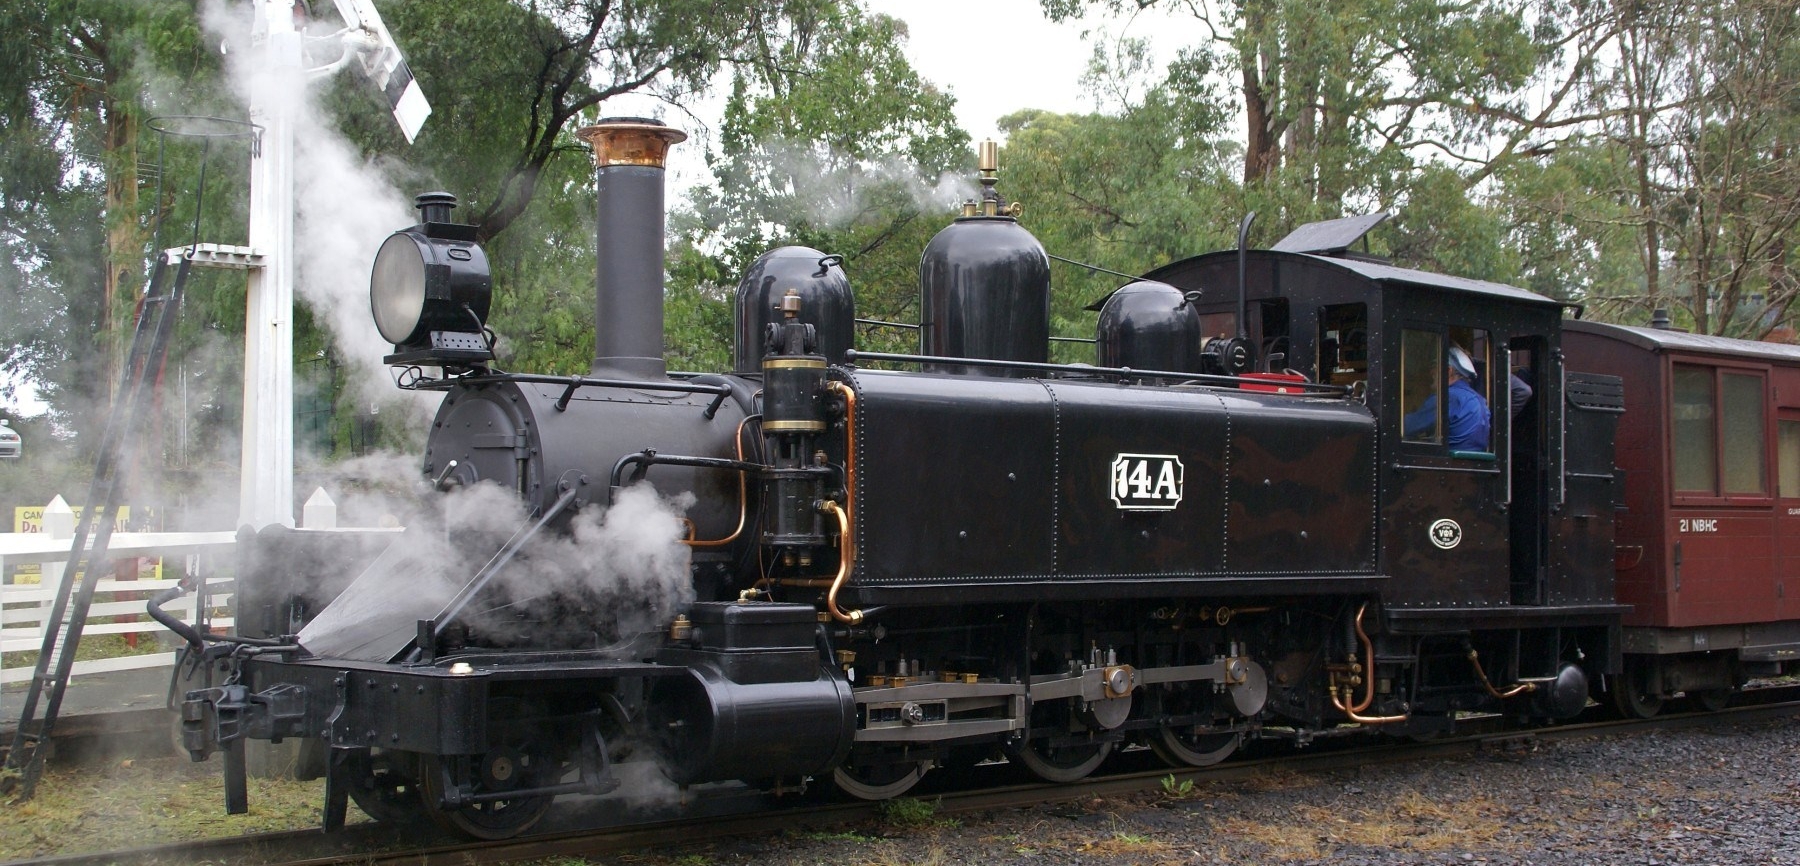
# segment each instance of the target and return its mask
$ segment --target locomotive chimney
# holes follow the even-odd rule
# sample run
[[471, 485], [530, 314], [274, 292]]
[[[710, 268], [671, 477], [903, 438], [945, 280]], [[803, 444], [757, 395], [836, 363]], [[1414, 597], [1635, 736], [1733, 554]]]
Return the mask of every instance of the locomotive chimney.
[[594, 375], [630, 378], [662, 378], [667, 375], [663, 354], [664, 190], [665, 159], [669, 146], [685, 140], [686, 134], [654, 120], [639, 118], [608, 118], [575, 133], [592, 148], [597, 170], [597, 265], [595, 310], [596, 354], [592, 369]]

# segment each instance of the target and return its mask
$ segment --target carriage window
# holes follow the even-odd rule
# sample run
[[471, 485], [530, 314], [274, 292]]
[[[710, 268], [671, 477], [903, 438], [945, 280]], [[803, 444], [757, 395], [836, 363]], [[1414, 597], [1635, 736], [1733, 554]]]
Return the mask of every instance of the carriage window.
[[1441, 414], [1437, 407], [1441, 404], [1443, 383], [1443, 351], [1441, 334], [1407, 328], [1402, 334], [1401, 357], [1401, 403], [1403, 420], [1403, 441], [1436, 443], [1443, 442]]
[[1778, 423], [1778, 493], [1781, 498], [1800, 498], [1800, 420], [1781, 419]]
[[1714, 493], [1717, 488], [1716, 445], [1714, 419], [1714, 375], [1710, 368], [1677, 365], [1674, 369], [1671, 415], [1672, 419], [1674, 484], [1675, 490]]
[[1722, 377], [1722, 422], [1725, 493], [1765, 495], [1767, 491], [1764, 398], [1765, 389], [1762, 376], [1726, 373]]

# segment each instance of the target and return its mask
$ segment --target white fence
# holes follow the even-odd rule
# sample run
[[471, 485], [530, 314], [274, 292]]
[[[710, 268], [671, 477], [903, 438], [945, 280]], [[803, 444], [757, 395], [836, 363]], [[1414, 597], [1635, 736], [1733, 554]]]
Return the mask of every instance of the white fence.
[[[10, 584], [0, 587], [0, 652], [40, 651], [54, 602], [56, 591], [70, 553], [71, 539], [51, 537], [54, 533], [0, 533], [0, 573], [12, 566], [29, 563], [40, 564], [41, 584]], [[142, 641], [155, 641], [167, 631], [145, 614], [147, 598], [175, 584], [175, 580], [124, 580], [101, 578], [83, 630], [86, 637], [110, 634], [139, 634]], [[109, 542], [108, 558], [163, 556], [167, 562], [181, 556], [202, 576], [213, 572], [211, 560], [229, 554], [237, 538], [233, 532], [187, 532], [183, 533], [115, 533]], [[160, 652], [76, 662], [74, 675], [172, 665], [174, 652]], [[191, 593], [163, 608], [190, 623], [195, 620], [196, 596]], [[29, 680], [34, 673], [34, 664], [0, 668], [0, 684]], [[211, 609], [230, 605], [230, 594], [210, 594], [206, 600]], [[209, 620], [214, 627], [229, 628], [233, 619], [226, 617]], [[208, 584], [224, 583], [226, 578], [208, 577]]]

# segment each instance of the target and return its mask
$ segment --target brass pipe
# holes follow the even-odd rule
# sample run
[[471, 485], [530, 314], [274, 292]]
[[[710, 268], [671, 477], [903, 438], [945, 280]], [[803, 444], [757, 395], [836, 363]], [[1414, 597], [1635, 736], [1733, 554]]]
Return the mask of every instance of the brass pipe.
[[1535, 691], [1536, 685], [1532, 683], [1520, 683], [1503, 693], [1497, 690], [1491, 683], [1478, 659], [1478, 652], [1471, 647], [1467, 656], [1474, 668], [1483, 686], [1493, 697], [1503, 700], [1511, 698], [1524, 693]]
[[[1405, 714], [1393, 716], [1362, 716], [1359, 712], [1348, 707], [1345, 701], [1341, 701], [1335, 691], [1331, 695], [1334, 705], [1352, 721], [1361, 724], [1369, 724], [1373, 725], [1398, 723], [1406, 721], [1410, 718], [1410, 714]], [[1344, 691], [1349, 692], [1348, 687]]]
[[[747, 523], [747, 484], [746, 473], [739, 471], [739, 520], [737, 526], [731, 534], [723, 538], [714, 540], [697, 540], [692, 537], [697, 533], [697, 529], [691, 520], [682, 519], [689, 527], [689, 537], [682, 542], [691, 547], [714, 547], [726, 545], [736, 540], [742, 533]], [[744, 458], [743, 449], [743, 430], [753, 416], [746, 416], [737, 427], [734, 438], [737, 460], [742, 462]]]
[[853, 561], [853, 548], [849, 518], [845, 510], [839, 507], [835, 501], [827, 500], [820, 506], [820, 510], [835, 517], [839, 528], [840, 566], [827, 594], [827, 608], [830, 615], [839, 621], [854, 625], [858, 624], [864, 619], [862, 610], [843, 611], [838, 608], [837, 597], [841, 588], [848, 580]]
[[1365, 657], [1363, 674], [1365, 682], [1365, 693], [1363, 699], [1353, 707], [1348, 708], [1346, 712], [1353, 714], [1365, 711], [1374, 702], [1375, 670], [1373, 644], [1363, 627], [1362, 622], [1368, 603], [1364, 603], [1359, 609], [1354, 622], [1355, 631], [1365, 650]]
[[1362, 700], [1354, 705], [1350, 703], [1354, 685], [1342, 686], [1343, 696], [1339, 696], [1339, 688], [1334, 681], [1329, 691], [1332, 704], [1352, 721], [1361, 724], [1390, 724], [1407, 721], [1411, 714], [1392, 716], [1368, 716], [1360, 715], [1374, 702], [1375, 688], [1375, 672], [1373, 644], [1362, 624], [1367, 606], [1366, 602], [1359, 609], [1354, 622], [1355, 631], [1365, 651], [1362, 675], [1364, 680], [1365, 692]]
[[854, 390], [842, 382], [832, 381], [824, 385], [828, 391], [844, 398], [846, 407], [845, 432], [845, 473], [846, 477], [845, 508], [849, 513], [847, 518], [853, 523], [856, 494], [856, 452], [857, 448], [856, 435], [856, 396]]

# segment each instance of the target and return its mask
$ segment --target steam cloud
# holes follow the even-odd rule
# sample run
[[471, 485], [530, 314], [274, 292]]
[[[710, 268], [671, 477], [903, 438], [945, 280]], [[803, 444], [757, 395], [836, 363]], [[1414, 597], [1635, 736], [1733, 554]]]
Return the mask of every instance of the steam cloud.
[[[434, 402], [393, 388], [380, 358], [390, 349], [375, 328], [369, 310], [367, 291], [374, 254], [388, 234], [418, 221], [409, 199], [394, 188], [380, 166], [362, 158], [315, 102], [313, 87], [302, 74], [283, 79], [260, 69], [262, 52], [251, 45], [252, 7], [207, 0], [200, 10], [204, 27], [227, 46], [226, 72], [235, 92], [248, 104], [285, 105], [293, 111], [295, 131], [294, 173], [297, 210], [295, 224], [296, 291], [333, 336], [334, 343], [353, 371], [349, 382], [359, 400], [367, 404], [400, 402], [425, 421]], [[315, 23], [309, 35], [322, 36], [332, 28]]]
[[[549, 642], [562, 646], [602, 646], [662, 627], [676, 611], [694, 601], [682, 512], [694, 502], [690, 493], [664, 499], [647, 483], [624, 489], [611, 508], [588, 507], [574, 515], [567, 532], [546, 531], [530, 541], [460, 617], [474, 636], [501, 644]], [[533, 519], [513, 493], [490, 483], [446, 494], [435, 526], [419, 519], [298, 635], [302, 644], [316, 655], [385, 662], [406, 647], [416, 632], [416, 621], [435, 618], [490, 558]]]
[[805, 215], [812, 223], [834, 229], [845, 228], [874, 206], [874, 196], [898, 192], [921, 212], [947, 212], [960, 202], [979, 194], [968, 178], [951, 172], [942, 172], [934, 182], [919, 178], [916, 167], [898, 155], [890, 155], [875, 163], [859, 163], [840, 153], [821, 154], [812, 143], [774, 139], [760, 144], [774, 177], [788, 179], [794, 199], [805, 208]]

